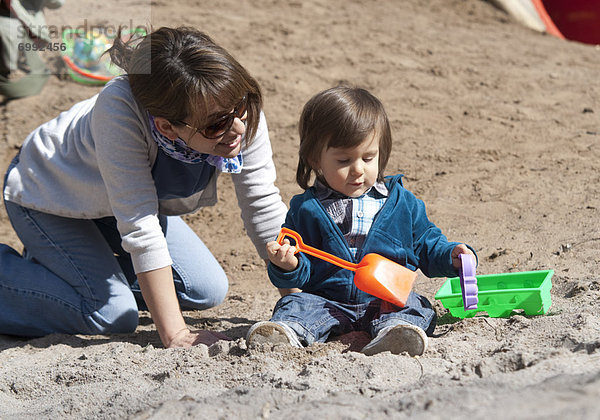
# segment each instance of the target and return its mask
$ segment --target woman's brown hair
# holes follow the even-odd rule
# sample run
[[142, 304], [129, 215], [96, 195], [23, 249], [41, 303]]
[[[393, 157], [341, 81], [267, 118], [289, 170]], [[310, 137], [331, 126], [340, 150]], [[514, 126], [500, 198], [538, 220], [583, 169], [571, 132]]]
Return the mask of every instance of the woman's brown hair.
[[345, 86], [338, 86], [319, 93], [312, 97], [305, 105], [300, 118], [299, 127], [300, 142], [299, 159], [296, 176], [297, 182], [302, 189], [308, 189], [314, 166], [319, 162], [322, 151], [327, 148], [354, 148], [364, 141], [369, 135], [374, 134], [379, 137], [379, 144], [378, 181], [383, 180], [384, 171], [390, 156], [392, 143], [391, 132], [388, 118], [382, 103], [374, 96], [365, 89]]
[[251, 142], [257, 131], [262, 105], [262, 95], [258, 83], [226, 50], [219, 46], [207, 35], [192, 28], [185, 27], [173, 28], [162, 27], [139, 40], [122, 41], [121, 29], [109, 51], [112, 61], [127, 72], [130, 86], [135, 97], [146, 110], [155, 117], [163, 117], [175, 125], [188, 118], [195, 127], [203, 127], [212, 123], [210, 116], [216, 106], [224, 110], [231, 110], [245, 95], [248, 99], [246, 141]]

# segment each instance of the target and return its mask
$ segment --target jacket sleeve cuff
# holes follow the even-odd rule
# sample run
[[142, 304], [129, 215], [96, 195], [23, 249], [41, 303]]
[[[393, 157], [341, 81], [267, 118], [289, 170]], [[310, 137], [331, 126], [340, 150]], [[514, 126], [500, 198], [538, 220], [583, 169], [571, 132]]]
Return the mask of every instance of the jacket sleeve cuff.
[[299, 264], [297, 268], [290, 272], [285, 272], [275, 265], [269, 262], [268, 267], [268, 274], [272, 284], [279, 288], [301, 288], [305, 283], [304, 279], [308, 280], [309, 276], [309, 269], [306, 258], [299, 255]]

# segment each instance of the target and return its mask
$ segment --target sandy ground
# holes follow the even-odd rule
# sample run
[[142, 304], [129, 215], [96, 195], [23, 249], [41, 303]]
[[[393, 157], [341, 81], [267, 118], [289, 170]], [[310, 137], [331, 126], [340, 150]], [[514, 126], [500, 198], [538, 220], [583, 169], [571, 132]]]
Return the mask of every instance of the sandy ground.
[[[219, 204], [187, 218], [212, 250], [230, 275], [231, 287], [225, 303], [210, 311], [184, 313], [190, 325], [224, 332], [233, 340], [186, 350], [163, 350], [147, 313], [142, 313], [141, 324], [135, 334], [93, 337], [57, 335], [29, 340], [0, 336], [0, 418], [316, 418], [484, 418], [600, 418], [600, 228], [600, 119], [600, 89], [597, 84], [600, 48], [564, 41], [523, 28], [490, 4], [480, 0], [407, 0], [395, 2], [368, 0], [247, 1], [159, 0], [105, 8], [86, 0], [47, 13], [49, 23], [81, 22], [112, 23], [118, 18], [149, 16], [155, 26], [193, 25], [206, 31], [230, 51], [257, 77], [263, 88], [281, 191], [286, 202], [300, 190], [293, 180], [297, 153], [297, 121], [302, 105], [318, 91], [343, 81], [368, 88], [382, 100], [391, 118], [395, 143], [388, 173], [405, 173], [405, 185], [428, 203], [429, 216], [453, 240], [468, 242], [477, 249], [480, 259], [478, 274], [554, 269], [551, 309], [545, 316], [498, 318], [483, 316], [463, 320], [452, 318], [437, 300], [435, 306], [441, 318], [428, 352], [420, 358], [383, 354], [367, 357], [355, 351], [366, 338], [360, 334], [298, 351], [280, 346], [248, 349], [243, 338], [251, 323], [268, 318], [279, 294], [270, 285], [261, 261], [244, 234], [229, 178], [222, 176]], [[76, 84], [67, 77], [52, 77], [41, 95], [0, 105], [0, 157], [2, 173], [30, 129], [100, 89]], [[419, 276], [416, 289], [432, 300], [444, 280]], [[21, 247], [2, 209], [0, 231], [4, 242]], [[60, 61], [46, 56], [57, 69]]]

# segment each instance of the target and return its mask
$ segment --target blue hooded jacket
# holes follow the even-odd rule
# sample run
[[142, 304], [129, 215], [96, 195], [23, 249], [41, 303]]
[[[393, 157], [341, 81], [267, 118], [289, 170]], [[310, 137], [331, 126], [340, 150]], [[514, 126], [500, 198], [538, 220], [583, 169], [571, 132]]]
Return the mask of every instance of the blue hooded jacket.
[[[424, 203], [403, 187], [401, 174], [384, 179], [389, 192], [387, 200], [375, 219], [362, 247], [354, 259], [341, 231], [315, 196], [313, 187], [292, 198], [284, 226], [298, 232], [306, 244], [357, 264], [367, 253], [377, 253], [414, 271], [420, 269], [427, 277], [454, 277], [458, 273], [452, 265], [451, 252], [459, 242], [449, 242], [439, 229], [427, 217]], [[300, 288], [304, 292], [315, 294], [335, 301], [353, 304], [368, 302], [375, 297], [359, 290], [353, 283], [354, 272], [340, 268], [330, 263], [302, 253], [298, 253], [299, 265], [293, 272], [284, 272], [270, 262], [268, 269], [270, 280], [277, 288]]]

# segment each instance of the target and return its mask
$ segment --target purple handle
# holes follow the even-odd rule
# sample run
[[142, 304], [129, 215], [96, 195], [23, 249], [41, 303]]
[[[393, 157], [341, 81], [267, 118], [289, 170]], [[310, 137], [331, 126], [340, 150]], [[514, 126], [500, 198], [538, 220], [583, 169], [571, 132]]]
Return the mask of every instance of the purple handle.
[[477, 280], [475, 276], [475, 260], [473, 256], [466, 254], [460, 254], [461, 263], [462, 267], [459, 271], [460, 282], [462, 294], [464, 310], [468, 310], [477, 309], [478, 297], [478, 293]]

